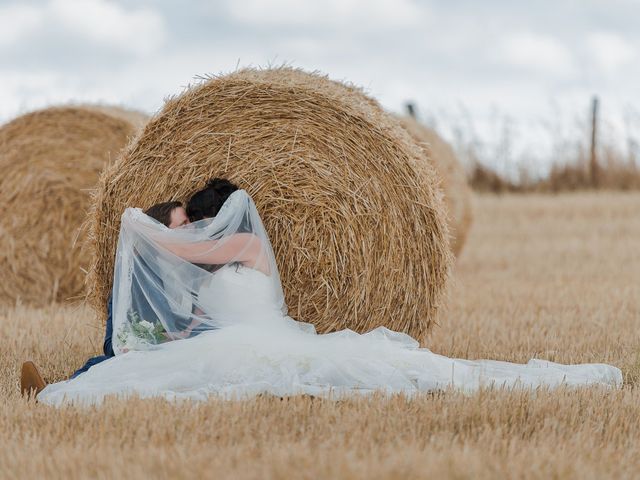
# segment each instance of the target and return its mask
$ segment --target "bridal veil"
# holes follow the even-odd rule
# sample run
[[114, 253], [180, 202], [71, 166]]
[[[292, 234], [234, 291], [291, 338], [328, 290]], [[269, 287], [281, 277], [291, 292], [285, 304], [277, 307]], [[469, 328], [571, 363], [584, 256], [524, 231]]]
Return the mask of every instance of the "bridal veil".
[[[218, 315], [215, 308], [210, 308], [210, 285], [214, 285], [214, 277], [229, 268], [240, 268], [247, 257], [247, 252], [259, 252], [256, 263], [268, 279], [272, 297], [282, 316], [286, 316], [287, 310], [273, 250], [253, 200], [244, 190], [238, 190], [230, 195], [215, 218], [201, 220], [182, 227], [171, 229], [143, 213], [140, 208], [129, 208], [123, 213], [114, 269], [113, 314], [114, 330], [113, 345], [116, 355], [131, 350], [148, 350], [167, 341], [196, 336], [204, 331], [219, 328], [238, 320], [229, 315], [229, 308], [224, 309], [226, 315]], [[225, 301], [241, 301], [241, 299], [225, 299]]]

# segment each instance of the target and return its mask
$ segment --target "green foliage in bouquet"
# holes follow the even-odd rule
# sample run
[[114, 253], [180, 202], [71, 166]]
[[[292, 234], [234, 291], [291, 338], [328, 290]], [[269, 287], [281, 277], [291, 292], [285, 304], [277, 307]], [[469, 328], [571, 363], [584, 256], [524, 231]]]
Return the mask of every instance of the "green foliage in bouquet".
[[160, 322], [150, 322], [141, 318], [138, 312], [130, 309], [127, 313], [128, 324], [118, 334], [118, 340], [123, 345], [131, 344], [130, 336], [135, 337], [135, 340], [147, 342], [153, 344], [158, 344], [167, 341], [166, 331]]

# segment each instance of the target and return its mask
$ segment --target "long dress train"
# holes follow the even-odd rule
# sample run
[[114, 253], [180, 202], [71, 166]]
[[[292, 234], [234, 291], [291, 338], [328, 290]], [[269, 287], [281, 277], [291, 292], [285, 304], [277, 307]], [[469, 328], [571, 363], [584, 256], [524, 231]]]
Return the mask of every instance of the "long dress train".
[[309, 325], [296, 322], [281, 312], [266, 275], [251, 268], [229, 265], [222, 268], [200, 292], [200, 298], [206, 298], [202, 306], [218, 315], [248, 320], [206, 332], [192, 338], [164, 343], [151, 350], [129, 351], [95, 366], [75, 379], [50, 385], [37, 397], [42, 402], [55, 405], [71, 402], [98, 404], [108, 395], [204, 400], [212, 395], [228, 399], [243, 398], [263, 393], [281, 396], [299, 394], [326, 395], [337, 398], [347, 395], [370, 393], [376, 391], [413, 394], [452, 387], [470, 392], [484, 386], [516, 388], [599, 385], [610, 387], [620, 386], [622, 379], [620, 369], [602, 364], [563, 365], [541, 360], [532, 360], [525, 365], [491, 360], [475, 361], [448, 358], [420, 347], [409, 335], [381, 328], [362, 335], [348, 330], [318, 336]]

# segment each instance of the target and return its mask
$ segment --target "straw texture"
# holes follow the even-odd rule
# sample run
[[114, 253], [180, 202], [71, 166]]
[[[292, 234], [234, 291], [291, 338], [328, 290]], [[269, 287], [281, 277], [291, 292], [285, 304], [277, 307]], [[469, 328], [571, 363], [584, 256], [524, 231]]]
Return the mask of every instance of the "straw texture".
[[81, 229], [90, 201], [90, 190], [94, 188], [103, 166], [119, 153], [144, 120], [144, 115], [112, 107], [96, 106], [67, 106], [44, 109], [23, 115], [0, 127], [0, 202], [3, 206], [3, 213], [0, 217], [0, 264], [2, 268], [0, 279], [0, 302], [13, 303], [19, 300], [34, 305], [79, 298], [83, 292], [87, 262], [86, 253], [82, 247], [85, 230]]
[[463, 166], [459, 161], [452, 147], [433, 130], [421, 124], [413, 118], [405, 116], [399, 119], [402, 125], [416, 142], [424, 149], [426, 156], [440, 178], [449, 220], [450, 243], [453, 253], [457, 256], [461, 253], [471, 225], [473, 217], [471, 198], [471, 192]]
[[322, 75], [287, 68], [259, 70], [245, 69], [223, 76], [206, 78], [166, 104], [117, 162], [103, 172], [95, 197], [91, 220], [93, 263], [89, 276], [90, 299], [101, 313], [112, 285], [114, 257], [121, 213], [128, 206], [148, 207], [156, 202], [174, 199], [185, 200], [213, 176], [227, 177], [252, 194], [274, 247], [291, 317], [313, 323], [321, 333], [347, 327], [362, 332], [383, 324], [422, 339], [435, 319], [449, 273], [450, 259], [445, 212], [435, 175], [419, 148], [396, 121], [357, 88], [330, 80]]

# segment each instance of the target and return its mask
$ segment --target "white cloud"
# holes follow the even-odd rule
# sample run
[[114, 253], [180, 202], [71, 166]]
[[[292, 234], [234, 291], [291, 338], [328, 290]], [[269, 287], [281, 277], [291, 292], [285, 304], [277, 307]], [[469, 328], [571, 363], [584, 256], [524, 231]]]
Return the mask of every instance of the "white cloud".
[[162, 44], [165, 35], [163, 19], [157, 12], [147, 9], [143, 9], [127, 11], [119, 5], [107, 0], [51, 0], [50, 9], [54, 17], [58, 19], [66, 29], [97, 42], [127, 50], [133, 50], [139, 53], [147, 53], [154, 50]]
[[609, 32], [599, 32], [590, 34], [587, 38], [587, 43], [590, 53], [593, 57], [598, 68], [603, 69], [607, 74], [614, 73], [624, 66], [630, 63], [636, 55], [636, 51], [633, 46], [618, 34]]
[[142, 54], [146, 54], [156, 50], [161, 46], [165, 38], [165, 28], [162, 16], [153, 10], [147, 9], [128, 10], [109, 0], [51, 0], [47, 3], [37, 6], [26, 6], [15, 4], [0, 8], [0, 46], [8, 47], [19, 41], [23, 41], [36, 34], [45, 31], [45, 35], [71, 35], [83, 40], [124, 51]]
[[368, 29], [383, 29], [416, 26], [425, 21], [427, 14], [425, 6], [419, 5], [412, 0], [327, 0], [323, 1], [309, 0], [249, 0], [241, 2], [233, 0], [228, 0], [228, 10], [232, 18], [242, 23], [259, 26], [267, 26], [350, 27], [355, 30]]
[[[441, 127], [455, 126], [455, 119], [447, 122], [446, 112], [462, 111], [488, 146], [500, 141], [494, 109], [524, 124], [562, 116], [571, 122], [576, 114], [583, 116], [593, 93], [602, 98], [603, 118], [616, 117], [619, 106], [639, 104], [640, 46], [632, 19], [640, 16], [640, 5], [623, 9], [622, 2], [587, 2], [578, 15], [572, 2], [465, 2], [422, 0], [327, 0], [323, 2], [299, 0], [216, 0], [191, 0], [187, 9], [184, 2], [137, 0], [0, 0], [0, 121], [27, 109], [73, 100], [110, 102], [150, 111], [161, 107], [165, 96], [179, 93], [194, 75], [232, 70], [237, 66], [289, 63], [361, 85], [390, 109], [401, 111], [404, 101], [412, 98], [425, 118], [435, 118]], [[540, 136], [534, 132], [514, 140], [514, 152], [534, 151]], [[563, 102], [562, 115], [550, 114], [547, 103], [552, 99]], [[593, 27], [605, 11], [608, 27]]]
[[569, 49], [557, 39], [551, 36], [531, 33], [520, 33], [509, 36], [505, 39], [500, 48], [500, 57], [511, 66], [522, 69], [557, 75], [564, 75], [572, 72], [574, 67], [573, 57]]
[[0, 123], [7, 121], [20, 113], [49, 106], [70, 103], [103, 103], [118, 104], [122, 102], [122, 93], [114, 89], [107, 80], [100, 84], [89, 84], [71, 76], [45, 70], [39, 70], [31, 72], [0, 70], [0, 113]]
[[12, 4], [0, 7], [0, 46], [10, 46], [24, 39], [34, 32], [44, 21], [44, 17], [42, 9], [28, 5]]

